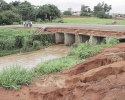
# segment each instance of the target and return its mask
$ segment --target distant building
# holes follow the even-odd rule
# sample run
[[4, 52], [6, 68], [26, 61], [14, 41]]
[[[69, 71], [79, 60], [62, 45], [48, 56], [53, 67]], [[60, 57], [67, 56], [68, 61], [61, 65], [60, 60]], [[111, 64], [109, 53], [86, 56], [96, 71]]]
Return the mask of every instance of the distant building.
[[113, 18], [118, 19], [124, 19], [125, 18], [125, 14], [113, 13], [112, 16]]
[[69, 10], [72, 14], [72, 8], [68, 8], [68, 12]]
[[71, 14], [75, 16], [80, 16], [81, 12], [80, 11], [76, 11]]

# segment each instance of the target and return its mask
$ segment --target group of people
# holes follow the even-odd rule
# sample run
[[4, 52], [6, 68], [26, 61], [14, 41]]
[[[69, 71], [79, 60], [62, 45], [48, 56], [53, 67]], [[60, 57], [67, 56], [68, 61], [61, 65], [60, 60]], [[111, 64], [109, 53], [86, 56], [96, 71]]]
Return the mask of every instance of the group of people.
[[26, 20], [28, 21], [23, 22], [24, 27], [32, 27], [32, 21], [30, 21]]

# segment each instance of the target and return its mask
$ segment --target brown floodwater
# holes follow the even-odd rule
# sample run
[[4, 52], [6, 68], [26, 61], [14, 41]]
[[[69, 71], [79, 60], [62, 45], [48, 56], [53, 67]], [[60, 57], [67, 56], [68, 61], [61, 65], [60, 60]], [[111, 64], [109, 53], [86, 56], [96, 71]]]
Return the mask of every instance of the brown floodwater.
[[48, 60], [61, 57], [64, 56], [66, 56], [69, 50], [69, 47], [68, 46], [60, 45], [54, 45], [52, 46], [51, 46], [47, 48], [31, 52], [25, 53], [19, 53], [6, 56], [0, 57], [0, 70], [1, 70], [6, 67], [10, 67], [14, 65], [19, 65], [27, 69], [31, 69], [37, 65], [38, 63], [47, 61]]

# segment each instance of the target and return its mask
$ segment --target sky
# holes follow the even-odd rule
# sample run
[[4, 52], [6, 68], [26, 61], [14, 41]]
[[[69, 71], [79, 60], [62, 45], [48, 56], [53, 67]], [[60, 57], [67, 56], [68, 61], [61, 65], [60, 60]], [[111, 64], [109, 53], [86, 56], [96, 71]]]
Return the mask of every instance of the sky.
[[[103, 1], [109, 5], [112, 5], [112, 11], [111, 9], [110, 13], [118, 13], [125, 14], [125, 5], [124, 0], [25, 0], [27, 1], [31, 3], [32, 5], [36, 5], [36, 6], [40, 5], [49, 4], [53, 4], [58, 7], [58, 9], [62, 11], [62, 12], [66, 10], [68, 10], [68, 8], [72, 8], [73, 11], [80, 11], [81, 9], [81, 5], [83, 4], [87, 6], [89, 6], [93, 11], [94, 6], [96, 6], [99, 2], [102, 3]], [[18, 1], [23, 2], [24, 0], [3, 0], [9, 3], [10, 2], [14, 1]]]

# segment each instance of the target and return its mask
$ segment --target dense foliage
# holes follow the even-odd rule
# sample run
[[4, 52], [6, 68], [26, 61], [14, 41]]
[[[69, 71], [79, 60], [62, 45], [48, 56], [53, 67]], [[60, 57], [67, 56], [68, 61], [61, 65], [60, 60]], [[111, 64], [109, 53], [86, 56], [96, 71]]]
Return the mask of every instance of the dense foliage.
[[84, 16], [90, 16], [91, 14], [91, 8], [90, 10], [89, 6], [87, 6], [83, 5], [81, 8], [81, 14], [79, 15]]
[[[7, 1], [1, 0], [0, 3], [0, 25], [9, 25], [14, 23], [12, 22], [17, 22], [22, 24], [22, 21], [30, 20], [34, 21], [43, 22], [52, 22], [53, 19], [60, 18], [61, 14], [61, 13], [57, 6], [56, 6], [52, 4], [46, 4], [38, 6], [33, 5], [29, 2], [25, 0], [23, 2], [17, 1], [13, 1], [9, 3], [5, 2]], [[93, 15], [99, 18], [112, 18], [109, 14], [109, 12], [112, 8], [112, 6], [107, 4], [108, 3], [101, 2], [103, 3], [98, 3], [95, 7], [94, 5], [94, 10], [92, 11], [88, 5], [86, 6], [87, 5], [82, 5], [81, 10], [81, 14], [79, 15], [84, 16], [91, 16]], [[71, 15], [71, 12], [69, 11], [64, 11], [63, 14], [66, 15]]]
[[20, 15], [17, 10], [18, 9], [14, 7], [12, 3], [9, 4], [7, 3], [3, 0], [1, 0], [0, 7], [0, 25], [9, 25], [14, 23], [12, 22], [19, 22], [20, 20]]
[[72, 15], [70, 11], [65, 11], [64, 10], [63, 15]]
[[108, 3], [101, 2], [103, 3], [99, 3], [95, 6], [94, 7], [94, 16], [96, 16], [100, 18], [110, 18], [112, 17], [108, 14], [109, 12], [112, 8], [112, 6], [107, 4]]
[[48, 19], [49, 20], [57, 18], [59, 18], [61, 14], [59, 9], [57, 8], [58, 7], [52, 4], [46, 4], [44, 5], [39, 7], [38, 10], [38, 16], [37, 14], [38, 18], [41, 18], [43, 20]]
[[8, 28], [1, 28], [0, 33], [0, 56], [3, 56], [4, 53], [1, 52], [5, 52], [5, 55], [7, 50], [9, 50], [7, 51], [11, 53], [13, 49], [14, 50], [21, 50], [22, 52], [34, 50], [42, 48], [43, 46], [50, 45], [52, 43], [54, 43], [54, 35], [44, 34], [34, 35], [35, 31], [35, 29], [34, 28], [30, 29], [22, 30], [23, 29], [13, 28], [14, 29]]
[[60, 10], [54, 5], [50, 4], [46, 4], [42, 6], [37, 6], [33, 5], [29, 2], [25, 0], [24, 2], [16, 1], [8, 3], [6, 1], [2, 0], [0, 2], [0, 25], [9, 25], [14, 23], [12, 22], [18, 22], [22, 24], [23, 19], [24, 20], [28, 20], [37, 21], [37, 19], [45, 20], [48, 19], [49, 21], [50, 17], [51, 15], [52, 17], [52, 19], [59, 18], [61, 13], [60, 14]]

